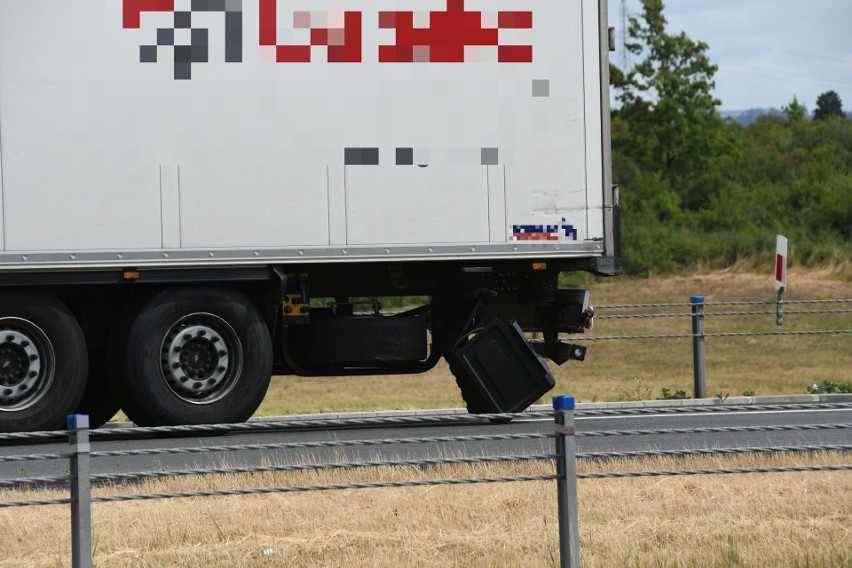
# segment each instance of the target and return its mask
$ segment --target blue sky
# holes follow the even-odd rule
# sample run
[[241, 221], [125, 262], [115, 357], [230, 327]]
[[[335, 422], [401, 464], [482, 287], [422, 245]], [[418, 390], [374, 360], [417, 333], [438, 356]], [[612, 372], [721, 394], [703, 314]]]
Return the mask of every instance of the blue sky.
[[[751, 108], [778, 108], [789, 103], [795, 96], [811, 111], [819, 94], [832, 89], [840, 95], [845, 112], [852, 111], [852, 0], [664, 0], [669, 34], [684, 31], [691, 39], [708, 42], [711, 61], [720, 67], [716, 75], [716, 97], [722, 101], [721, 110], [745, 110]], [[621, 0], [608, 0], [610, 25], [620, 30]], [[626, 0], [629, 15], [639, 15], [642, 7], [639, 0]], [[620, 46], [610, 59], [617, 64], [620, 60]]]

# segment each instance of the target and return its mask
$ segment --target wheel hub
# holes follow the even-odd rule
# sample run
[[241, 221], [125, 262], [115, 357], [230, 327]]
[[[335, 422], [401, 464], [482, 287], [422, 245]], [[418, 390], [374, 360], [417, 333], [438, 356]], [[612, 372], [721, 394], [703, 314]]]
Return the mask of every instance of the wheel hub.
[[198, 403], [208, 403], [222, 398], [234, 385], [238, 376], [241, 359], [240, 346], [233, 328], [225, 321], [212, 314], [194, 314], [181, 319], [169, 332], [164, 339], [162, 350], [162, 372], [168, 386], [177, 396], [189, 402]]
[[52, 379], [52, 350], [43, 331], [30, 322], [13, 318], [0, 319], [0, 410], [19, 410], [36, 402], [46, 390]]

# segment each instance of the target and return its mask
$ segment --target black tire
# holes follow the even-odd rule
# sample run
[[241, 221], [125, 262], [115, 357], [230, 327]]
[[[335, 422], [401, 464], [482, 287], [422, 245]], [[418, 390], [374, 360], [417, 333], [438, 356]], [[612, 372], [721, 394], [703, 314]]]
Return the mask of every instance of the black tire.
[[37, 294], [4, 294], [0, 299], [0, 431], [7, 432], [64, 429], [68, 415], [74, 413], [85, 389], [88, 362], [85, 338], [77, 320], [64, 304], [52, 296]]
[[272, 345], [268, 329], [254, 305], [243, 294], [225, 289], [163, 291], [144, 304], [129, 322], [116, 354], [117, 381], [111, 384], [122, 408], [137, 425], [148, 426], [242, 422], [249, 418], [261, 403], [270, 382], [272, 363]]
[[89, 351], [89, 370], [86, 385], [82, 399], [78, 405], [75, 414], [88, 414], [91, 429], [98, 428], [110, 420], [120, 409], [119, 402], [110, 389], [106, 378], [104, 357], [102, 353]]
[[99, 347], [89, 347], [89, 369], [85, 391], [76, 413], [89, 415], [91, 429], [98, 428], [110, 420], [121, 408], [118, 397], [113, 390], [118, 382], [108, 379], [116, 376], [118, 365], [117, 354], [129, 327], [132, 317], [136, 315], [145, 298], [140, 296], [125, 302], [107, 323], [104, 335], [95, 342]]

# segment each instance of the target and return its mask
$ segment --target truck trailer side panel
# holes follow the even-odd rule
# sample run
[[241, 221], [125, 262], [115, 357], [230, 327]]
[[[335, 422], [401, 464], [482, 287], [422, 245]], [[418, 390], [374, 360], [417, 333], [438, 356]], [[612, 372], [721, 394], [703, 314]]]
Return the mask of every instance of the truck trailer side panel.
[[[29, 254], [32, 263], [44, 252], [142, 251], [259, 248], [266, 257], [304, 247], [325, 258], [339, 258], [344, 244], [349, 259], [375, 255], [375, 247], [437, 243], [445, 253], [477, 247], [480, 254], [603, 254], [605, 246], [602, 128], [599, 6], [597, 0], [477, 1], [380, 1], [202, 2], [179, 23], [173, 11], [146, 11], [147, 3], [130, 1], [0, 0], [0, 140], [2, 144], [4, 251]], [[304, 52], [311, 62], [275, 61], [294, 57], [285, 49], [312, 44]], [[436, 254], [434, 247], [391, 251], [407, 258]], [[455, 26], [471, 28], [459, 40], [445, 34]], [[432, 43], [405, 50], [408, 35]], [[338, 51], [355, 49], [341, 62]]]

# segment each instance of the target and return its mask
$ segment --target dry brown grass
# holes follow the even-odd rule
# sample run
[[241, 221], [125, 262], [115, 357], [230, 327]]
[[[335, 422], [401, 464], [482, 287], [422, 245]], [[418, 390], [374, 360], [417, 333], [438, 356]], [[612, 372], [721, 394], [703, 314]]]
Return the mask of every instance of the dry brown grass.
[[[202, 498], [93, 505], [96, 567], [216, 567], [315, 566], [396, 567], [401, 566], [518, 567], [559, 565], [554, 482], [526, 482], [454, 487], [355, 490], [278, 495]], [[847, 472], [812, 472], [579, 481], [581, 546], [584, 566], [761, 567], [769, 566], [852, 567], [852, 476]], [[366, 470], [176, 479], [123, 488], [98, 489], [97, 494], [132, 493], [278, 485], [540, 473], [552, 473], [549, 464], [510, 465]], [[0, 510], [0, 567], [28, 568], [69, 566], [69, 512], [67, 506]], [[821, 464], [848, 462], [848, 454], [716, 457], [581, 463], [581, 471]], [[24, 493], [27, 498], [56, 497], [55, 493]], [[4, 491], [3, 500], [23, 497]]]

